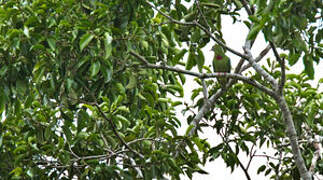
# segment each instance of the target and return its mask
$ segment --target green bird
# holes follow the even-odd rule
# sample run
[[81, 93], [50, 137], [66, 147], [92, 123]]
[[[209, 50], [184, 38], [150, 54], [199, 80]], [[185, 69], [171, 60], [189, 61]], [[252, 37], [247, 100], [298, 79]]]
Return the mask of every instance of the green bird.
[[[217, 72], [230, 73], [231, 67], [231, 65], [229, 57], [225, 55], [225, 52], [223, 48], [219, 45], [215, 45], [212, 47], [212, 51], [214, 51], [213, 66], [214, 72]], [[226, 77], [218, 77], [217, 79], [218, 81], [221, 85], [224, 88], [228, 80], [228, 78]]]

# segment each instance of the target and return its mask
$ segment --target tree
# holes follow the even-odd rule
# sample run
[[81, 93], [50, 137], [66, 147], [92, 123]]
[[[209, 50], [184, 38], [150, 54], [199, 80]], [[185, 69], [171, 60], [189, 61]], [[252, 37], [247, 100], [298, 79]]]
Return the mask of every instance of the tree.
[[[322, 26], [316, 22], [322, 17], [322, 3], [318, 0], [309, 1], [259, 0], [196, 1], [184, 0], [191, 5], [183, 5], [183, 1], [119, 0], [110, 1], [98, 0], [84, 1], [66, 0], [62, 1], [50, 0], [20, 1], [0, 1], [0, 45], [0, 112], [3, 116], [0, 126], [0, 176], [7, 179], [48, 178], [69, 179], [73, 178], [149, 179], [169, 176], [177, 180], [182, 173], [191, 178], [193, 173], [207, 173], [200, 167], [207, 162], [221, 157], [232, 170], [238, 167], [243, 169], [247, 179], [251, 179], [246, 164], [239, 159], [238, 152], [243, 152], [252, 158], [257, 156], [253, 148], [266, 144], [277, 151], [275, 157], [268, 157], [268, 165], [260, 166], [258, 171], [277, 179], [311, 179], [315, 172], [323, 173], [320, 140], [314, 136], [322, 137], [322, 93], [318, 92], [318, 88], [308, 84], [309, 80], [314, 78], [314, 62], [318, 63], [322, 57]], [[202, 49], [209, 44], [216, 44], [222, 47], [227, 53], [231, 53], [240, 59], [233, 73], [213, 73], [207, 62], [211, 62], [212, 58], [205, 58]], [[241, 23], [250, 29], [242, 52], [229, 48], [222, 37], [221, 20], [223, 16], [229, 16], [237, 23]], [[194, 76], [199, 87], [192, 90], [193, 105], [185, 104], [184, 112], [198, 110], [197, 114], [188, 115], [187, 121], [190, 125], [185, 135], [178, 134], [177, 129], [184, 120], [178, 118], [174, 110], [186, 100], [176, 101], [172, 97], [183, 98], [186, 76]], [[224, 141], [212, 148], [207, 140], [198, 136], [203, 127], [211, 127]], [[253, 54], [251, 49], [259, 34], [263, 34], [268, 46], [258, 55]], [[294, 64], [303, 58], [304, 74], [285, 74]], [[223, 89], [217, 82], [215, 77], [226, 77], [230, 79]], [[261, 62], [270, 50], [274, 51], [275, 59], [267, 58], [267, 63]], [[240, 15], [245, 12], [249, 15], [245, 21]]]

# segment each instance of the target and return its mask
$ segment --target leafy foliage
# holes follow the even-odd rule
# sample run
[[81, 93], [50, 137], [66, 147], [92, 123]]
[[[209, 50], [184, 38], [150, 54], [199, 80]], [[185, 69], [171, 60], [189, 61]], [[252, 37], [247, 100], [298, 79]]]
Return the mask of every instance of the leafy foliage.
[[[140, 61], [129, 54], [130, 49], [145, 57], [149, 63], [180, 67], [187, 70], [197, 68], [199, 72], [210, 72], [210, 68], [205, 66], [207, 59], [201, 49], [210, 43], [210, 36], [197, 26], [183, 26], [170, 22], [164, 15], [153, 10], [149, 3], [181, 22], [198, 22], [223, 42], [221, 28], [221, 16], [231, 16], [235, 22], [240, 22], [240, 16], [243, 6], [241, 1], [215, 1], [201, 0], [198, 8], [196, 3], [186, 7], [180, 0], [172, 1], [116, 0], [112, 1], [98, 0], [85, 1], [67, 0], [62, 1], [52, 0], [19, 1], [8, 0], [0, 2], [0, 112], [3, 116], [0, 125], [0, 176], [6, 179], [59, 179], [86, 178], [101, 179], [107, 177], [112, 179], [161, 178], [168, 176], [179, 180], [182, 173], [191, 178], [193, 173], [208, 173], [199, 168], [208, 161], [221, 157], [233, 171], [239, 164], [238, 152], [243, 151], [248, 155], [252, 153], [249, 144], [261, 146], [265, 143], [279, 151], [286, 151], [286, 159], [281, 167], [277, 162], [271, 162], [270, 166], [261, 166], [258, 171], [270, 174], [270, 169], [283, 175], [297, 177], [297, 172], [288, 147], [280, 147], [286, 141], [281, 112], [272, 98], [247, 84], [237, 83], [230, 88], [227, 93], [217, 100], [216, 111], [210, 111], [203, 117], [212, 125], [205, 123], [198, 124], [200, 129], [205, 126], [212, 127], [222, 137], [223, 142], [214, 147], [198, 136], [179, 135], [177, 131], [183, 120], [178, 118], [175, 108], [183, 102], [174, 100], [170, 97], [184, 98], [183, 86], [186, 81], [184, 74], [167, 70], [145, 68]], [[251, 0], [250, 6], [254, 12], [245, 23], [250, 29], [248, 39], [255, 39], [258, 33], [263, 32], [267, 41], [274, 41], [279, 48], [286, 50], [286, 58], [291, 66], [303, 57], [305, 74], [288, 74], [284, 92], [291, 109], [300, 138], [305, 132], [303, 126], [309, 126], [314, 134], [323, 134], [316, 124], [322, 125], [322, 94], [318, 92], [318, 88], [311, 87], [307, 82], [314, 77], [313, 62], [319, 63], [322, 53], [322, 30], [314, 23], [322, 5], [319, 1], [271, 1]], [[192, 101], [197, 102], [191, 106], [187, 105], [186, 112], [203, 106], [202, 88], [193, 89]], [[266, 71], [278, 79], [281, 73], [278, 65], [270, 59]], [[303, 154], [309, 166], [314, 151], [309, 143], [300, 145], [305, 150]], [[212, 96], [219, 87], [213, 79], [206, 82]], [[269, 84], [257, 74], [249, 73], [251, 77], [265, 85]], [[186, 121], [191, 122], [195, 115], [190, 115]], [[317, 171], [322, 172], [322, 166]]]

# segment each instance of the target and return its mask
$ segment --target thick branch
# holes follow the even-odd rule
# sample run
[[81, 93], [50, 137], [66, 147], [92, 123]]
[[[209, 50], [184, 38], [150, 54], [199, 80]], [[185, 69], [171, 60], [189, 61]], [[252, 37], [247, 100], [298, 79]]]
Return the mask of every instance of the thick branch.
[[[265, 49], [263, 49], [255, 60], [256, 63], [262, 60], [269, 51], [271, 48], [270, 44], [269, 46], [268, 44]], [[250, 62], [249, 64], [247, 64], [241, 68], [241, 72], [246, 70], [247, 69], [251, 67], [251, 66]]]
[[246, 47], [243, 47], [245, 51], [249, 58], [249, 62], [254, 69], [269, 82], [270, 82], [276, 92], [277, 88], [278, 90], [278, 85], [275, 79], [268, 73], [263, 69], [262, 69], [260, 65], [256, 63], [254, 58], [252, 56], [250, 48]]
[[208, 93], [207, 86], [204, 79], [201, 79], [203, 88], [203, 92], [204, 98], [205, 103], [208, 103], [209, 102], [208, 97], [209, 97]]
[[284, 97], [282, 96], [277, 95], [275, 99], [279, 106], [283, 114], [283, 117], [285, 121], [287, 135], [290, 141], [291, 146], [295, 163], [301, 176], [304, 180], [312, 180], [311, 175], [307, 169], [305, 165], [304, 159], [302, 157], [297, 139], [297, 135], [294, 124], [291, 112], [290, 111]]

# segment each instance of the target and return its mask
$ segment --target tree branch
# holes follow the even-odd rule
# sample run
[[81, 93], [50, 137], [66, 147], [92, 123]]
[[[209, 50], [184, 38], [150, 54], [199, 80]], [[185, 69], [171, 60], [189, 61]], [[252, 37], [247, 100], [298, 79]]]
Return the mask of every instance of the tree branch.
[[212, 33], [203, 26], [197, 22], [195, 21], [193, 21], [194, 24], [201, 29], [212, 39], [217, 43], [230, 52], [246, 60], [250, 60], [248, 59], [249, 57], [231, 48], [227, 46], [221, 41], [215, 37], [214, 37]]
[[205, 79], [201, 79], [203, 88], [203, 92], [204, 98], [205, 103], [209, 103], [209, 101], [208, 96], [209, 98], [207, 87], [205, 81]]
[[268, 73], [263, 69], [261, 68], [259, 64], [256, 63], [254, 58], [252, 56], [250, 48], [249, 48], [245, 46], [243, 48], [246, 53], [247, 54], [249, 58], [249, 62], [254, 69], [269, 82], [270, 82], [276, 92], [277, 88], [278, 90], [278, 85], [275, 79]]
[[250, 78], [243, 76], [239, 74], [233, 73], [199, 73], [181, 69], [180, 68], [172, 67], [165, 65], [157, 65], [148, 63], [148, 61], [143, 57], [133, 51], [130, 51], [129, 53], [134, 56], [145, 64], [145, 67], [153, 69], [162, 69], [185, 74], [197, 77], [201, 79], [211, 78], [218, 77], [227, 77], [237, 79], [245, 82], [263, 91], [269, 95], [272, 96], [274, 96], [274, 92], [265, 86]]
[[250, 158], [247, 165], [246, 169], [248, 170], [250, 166], [251, 162], [255, 155], [257, 151], [258, 150], [254, 150], [254, 153], [253, 150], [254, 146], [255, 148], [255, 144], [253, 144], [250, 151]]
[[281, 59], [275, 46], [273, 42], [269, 41], [271, 42], [269, 42], [271, 47], [273, 51], [277, 61], [279, 62], [281, 69], [281, 79], [279, 83], [279, 87], [278, 87], [280, 94], [283, 94], [283, 88], [285, 84], [286, 79], [285, 70], [285, 63], [284, 59]]
[[[311, 176], [310, 172], [306, 168], [304, 160], [301, 153], [297, 139], [297, 135], [294, 124], [291, 112], [285, 99], [284, 96], [280, 95], [276, 94], [274, 97], [276, 101], [282, 112], [283, 116], [286, 126], [286, 130], [288, 138], [289, 138], [295, 163], [301, 176], [304, 180], [311, 180]], [[275, 91], [278, 93], [280, 92]]]
[[223, 141], [226, 145], [231, 153], [235, 154], [238, 161], [239, 166], [240, 166], [243, 171], [245, 175], [248, 180], [251, 180], [251, 178], [248, 172], [248, 170], [242, 163], [238, 157], [238, 154], [237, 153], [233, 151], [231, 147], [227, 141], [227, 139], [225, 139], [225, 137], [221, 132], [220, 135]]
[[195, 0], [196, 5], [199, 13], [202, 17], [203, 21], [204, 21], [208, 28], [210, 28], [210, 26], [207, 21], [205, 16], [204, 15], [204, 14], [201, 9], [200, 4], [200, 0]]
[[245, 0], [240, 0], [240, 1], [244, 7], [248, 15], [252, 15], [253, 14], [251, 10], [248, 5], [248, 2]]
[[[268, 44], [265, 49], [263, 49], [255, 60], [256, 63], [262, 60], [267, 54], [271, 48], [270, 44], [269, 46]], [[246, 70], [247, 69], [251, 67], [251, 66], [250, 62], [249, 64], [247, 64], [241, 68], [241, 72]]]
[[172, 22], [178, 24], [188, 26], [193, 26], [196, 25], [192, 22], [183, 22], [176, 20], [170, 16], [160, 10], [150, 3], [151, 2], [146, 1], [146, 3], [158, 12], [168, 19]]

